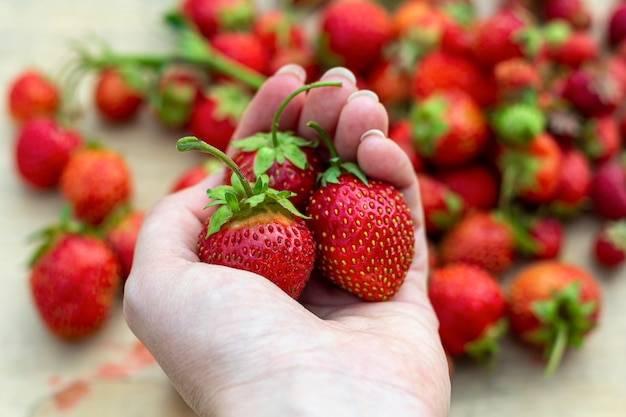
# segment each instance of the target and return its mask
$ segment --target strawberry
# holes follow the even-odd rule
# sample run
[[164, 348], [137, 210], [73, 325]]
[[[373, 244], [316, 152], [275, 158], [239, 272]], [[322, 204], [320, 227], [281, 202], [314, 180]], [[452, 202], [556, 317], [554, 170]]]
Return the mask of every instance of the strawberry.
[[115, 209], [128, 204], [132, 193], [131, 173], [124, 157], [114, 150], [102, 147], [92, 146], [80, 149], [72, 154], [61, 175], [60, 182], [61, 193], [71, 206], [76, 218], [91, 225], [98, 225]]
[[170, 193], [176, 192], [194, 185], [205, 179], [208, 175], [216, 171], [222, 164], [214, 158], [208, 158], [201, 163], [195, 164], [182, 172], [175, 178], [169, 190]]
[[485, 165], [476, 163], [449, 170], [442, 171], [434, 174], [435, 178], [442, 182], [453, 192], [460, 196], [466, 211], [477, 209], [488, 211], [496, 208], [498, 200], [499, 186], [499, 180], [495, 172]]
[[536, 66], [528, 60], [524, 58], [512, 58], [500, 62], [494, 66], [494, 75], [497, 88], [497, 94], [500, 101], [506, 101], [517, 98], [526, 91], [531, 90], [538, 90], [542, 84], [540, 75]]
[[227, 149], [232, 135], [243, 113], [251, 98], [250, 93], [238, 84], [222, 81], [211, 84], [197, 101], [190, 115], [189, 128], [191, 134], [223, 151]]
[[98, 113], [107, 121], [116, 123], [130, 120], [136, 115], [144, 102], [144, 96], [139, 86], [140, 82], [136, 70], [128, 68], [107, 68], [100, 71], [96, 80], [93, 94], [95, 107]]
[[626, 5], [620, 2], [612, 6], [609, 10], [605, 36], [609, 46], [615, 47], [623, 42], [626, 38]]
[[7, 108], [11, 117], [15, 122], [20, 123], [37, 116], [53, 116], [58, 110], [60, 103], [60, 93], [57, 86], [40, 71], [36, 69], [27, 69], [20, 73], [13, 79], [8, 87], [7, 102]]
[[304, 27], [296, 21], [286, 11], [275, 9], [262, 12], [254, 19], [252, 26], [252, 32], [261, 40], [269, 54], [273, 55], [281, 49], [295, 47], [299, 48], [304, 46], [307, 41]]
[[494, 109], [490, 122], [497, 139], [503, 143], [511, 145], [526, 145], [545, 130], [546, 124], [546, 119], [542, 109], [534, 103], [530, 103], [518, 100], [511, 103], [507, 102], [501, 104]]
[[134, 254], [135, 245], [145, 213], [144, 210], [123, 210], [119, 217], [110, 221], [112, 224], [106, 228], [105, 241], [116, 256], [120, 265], [120, 275], [123, 282], [129, 276], [132, 265]]
[[15, 141], [15, 162], [18, 174], [25, 183], [38, 189], [50, 189], [58, 186], [63, 169], [68, 162], [72, 153], [82, 145], [83, 141], [82, 137], [74, 131], [65, 129], [52, 119], [44, 117], [27, 120], [21, 127]]
[[593, 253], [596, 261], [606, 267], [613, 268], [623, 264], [626, 259], [626, 220], [605, 222], [595, 234], [593, 241]]
[[581, 30], [572, 30], [565, 22], [559, 21], [548, 26], [544, 29], [546, 34], [547, 42], [548, 56], [552, 63], [575, 69], [598, 58], [600, 53], [598, 44], [590, 32]]
[[411, 122], [405, 117], [404, 117], [392, 123], [389, 129], [389, 138], [399, 145], [402, 148], [409, 158], [415, 171], [418, 172], [422, 171], [424, 163], [422, 159], [415, 149], [413, 145]]
[[469, 213], [464, 217], [444, 235], [439, 247], [439, 257], [442, 264], [450, 264], [460, 262], [468, 263], [482, 268], [498, 277], [510, 268], [514, 258], [515, 242], [512, 230], [508, 223], [494, 212], [475, 211]]
[[417, 175], [420, 188], [421, 199], [424, 213], [425, 227], [427, 234], [432, 236], [448, 230], [459, 221], [463, 214], [465, 206], [462, 198], [443, 183], [429, 174], [420, 171]]
[[474, 161], [482, 151], [487, 141], [487, 124], [482, 111], [475, 101], [468, 95], [458, 91], [440, 91], [432, 94], [412, 108], [409, 115], [412, 125], [412, 134], [415, 146], [420, 156], [436, 166], [450, 168]]
[[198, 150], [210, 153], [228, 165], [233, 172], [232, 186], [224, 185], [207, 191], [208, 197], [213, 200], [208, 206], [218, 206], [217, 210], [207, 219], [198, 237], [198, 256], [201, 261], [209, 264], [222, 265], [257, 273], [275, 284], [292, 298], [297, 299], [307, 283], [315, 263], [315, 243], [302, 215], [287, 198], [293, 193], [286, 191], [278, 191], [268, 187], [268, 179], [266, 175], [259, 176], [253, 188], [234, 162], [219, 150], [194, 137], [187, 137], [179, 140], [177, 144], [178, 151]]
[[173, 67], [165, 70], [160, 74], [154, 94], [150, 95], [150, 105], [158, 120], [166, 127], [172, 129], [177, 129], [187, 127], [195, 104], [201, 96], [201, 92], [205, 82], [200, 75], [190, 69]]
[[45, 240], [30, 264], [29, 286], [34, 303], [42, 320], [51, 333], [64, 340], [72, 340], [83, 339], [96, 333], [107, 320], [120, 284], [120, 267], [116, 256], [101, 239], [76, 231], [63, 230], [54, 227], [44, 231], [39, 235]]
[[538, 217], [533, 219], [528, 227], [528, 233], [533, 243], [531, 253], [528, 254], [534, 259], [555, 259], [560, 254], [564, 239], [563, 226], [559, 220], [551, 217]]
[[318, 23], [319, 31], [317, 35], [317, 56], [323, 67], [344, 66], [356, 73], [362, 74], [368, 72], [379, 60], [386, 45], [391, 41], [393, 34], [393, 25], [391, 16], [383, 6], [372, 0], [333, 0], [323, 7]]
[[581, 129], [580, 136], [575, 140], [574, 145], [581, 149], [592, 162], [599, 164], [614, 158], [620, 151], [622, 144], [619, 125], [617, 119], [612, 115], [604, 115], [606, 116], [589, 117], [584, 120]]
[[402, 108], [409, 103], [411, 96], [410, 92], [406, 87], [410, 82], [410, 73], [394, 60], [390, 59], [382, 59], [373, 67], [367, 78], [367, 82], [368, 88], [375, 92], [379, 98], [380, 102], [392, 111], [396, 108]]
[[[262, 41], [256, 35], [250, 31], [237, 31], [235, 32], [220, 32], [216, 34], [211, 38], [210, 43], [214, 50], [220, 53], [229, 59], [240, 64], [246, 68], [260, 74], [268, 74], [269, 60], [270, 55]], [[214, 73], [214, 78], [218, 80], [228, 80], [233, 81], [232, 77], [218, 73]]]
[[622, 162], [618, 159], [613, 159], [602, 164], [594, 171], [589, 190], [589, 195], [593, 203], [594, 212], [602, 218], [612, 220], [618, 220], [626, 217], [626, 170], [624, 167], [626, 163]]
[[601, 294], [599, 285], [595, 277], [585, 270], [575, 265], [560, 261], [548, 260], [533, 263], [523, 269], [511, 279], [507, 297], [509, 312], [509, 320], [512, 331], [525, 343], [542, 348], [548, 360], [545, 372], [550, 376], [557, 368], [565, 349], [569, 346], [578, 347], [582, 345], [585, 335], [596, 326], [601, 310]]
[[195, 28], [206, 38], [211, 38], [216, 34], [223, 31], [247, 29], [251, 26], [255, 13], [255, 7], [252, 1], [248, 0], [183, 0], [180, 4], [180, 13], [186, 18], [191, 21]]
[[444, 350], [453, 357], [467, 355], [479, 361], [484, 361], [493, 357], [499, 350], [499, 340], [504, 335], [506, 328], [506, 303], [504, 291], [492, 275], [480, 268], [470, 264], [458, 263], [457, 264], [438, 267], [433, 270], [430, 277], [428, 287], [428, 295], [439, 322], [439, 333]]
[[519, 7], [509, 9], [501, 9], [486, 17], [477, 25], [474, 44], [474, 53], [478, 61], [487, 68], [492, 68], [497, 64], [508, 59], [524, 57], [531, 58], [535, 56], [538, 50], [540, 42], [540, 36], [536, 26], [528, 13], [524, 13]]
[[[416, 57], [421, 53], [435, 49], [440, 43], [444, 32], [449, 23], [450, 19], [440, 10], [434, 5], [427, 2], [418, 2], [408, 1], [406, 2], [401, 2], [393, 11], [392, 19], [396, 35], [402, 44], [414, 50], [413, 55]], [[407, 62], [412, 63], [414, 60], [409, 58]]]
[[331, 282], [366, 301], [384, 301], [390, 299], [400, 288], [408, 271], [414, 255], [414, 229], [410, 211], [401, 193], [390, 184], [380, 181], [367, 179], [355, 163], [341, 163], [330, 140], [317, 124], [309, 122], [320, 134], [325, 141], [331, 153], [331, 165], [321, 177], [321, 184], [311, 198], [306, 210], [309, 226], [316, 244], [317, 254], [316, 268]]
[[614, 112], [621, 103], [624, 97], [624, 93], [615, 77], [604, 68], [597, 66], [586, 66], [571, 72], [564, 82], [562, 93], [562, 98], [567, 101], [585, 117], [594, 117], [610, 115]]
[[[281, 102], [275, 114], [270, 132], [260, 132], [252, 136], [232, 142], [235, 153], [232, 158], [249, 181], [254, 181], [261, 175], [266, 174], [269, 178], [269, 187], [292, 192], [291, 202], [300, 210], [304, 210], [316, 187], [317, 178], [322, 169], [322, 163], [316, 154], [315, 144], [308, 140], [297, 136], [290, 132], [278, 132], [279, 121], [283, 110], [294, 97], [313, 88], [339, 86], [340, 83], [319, 82], [306, 85], [294, 91]], [[231, 176], [226, 176], [224, 180], [228, 185]]]
[[421, 58], [414, 68], [412, 73], [411, 90], [413, 97], [417, 99], [422, 99], [429, 96], [433, 93], [444, 90], [459, 90], [469, 95], [482, 107], [490, 106], [495, 100], [496, 89], [494, 80], [489, 76], [473, 61], [467, 58], [456, 56], [441, 50], [434, 50]]
[[575, 148], [564, 149], [562, 156], [561, 167], [558, 183], [550, 207], [552, 211], [561, 216], [569, 216], [580, 211], [586, 203], [589, 189], [592, 177], [592, 168], [588, 160], [583, 153]]
[[566, 22], [576, 29], [579, 30], [585, 30], [589, 29], [592, 23], [592, 14], [586, 2], [582, 0], [546, 0], [548, 1], [538, 2], [538, 3], [542, 9], [540, 12], [544, 19], [548, 21], [562, 20]]

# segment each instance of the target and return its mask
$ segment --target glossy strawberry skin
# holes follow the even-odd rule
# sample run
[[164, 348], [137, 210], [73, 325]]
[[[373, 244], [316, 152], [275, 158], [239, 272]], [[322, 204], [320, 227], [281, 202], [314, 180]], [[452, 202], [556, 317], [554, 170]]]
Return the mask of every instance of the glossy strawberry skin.
[[136, 115], [144, 101], [141, 93], [127, 83], [122, 74], [117, 69], [106, 69], [100, 73], [96, 82], [94, 93], [94, 104], [99, 114], [106, 120], [113, 123], [127, 121]]
[[69, 160], [72, 153], [82, 145], [83, 141], [78, 133], [64, 129], [56, 122], [49, 118], [43, 117], [30, 120], [24, 123], [20, 129], [15, 142], [15, 162], [18, 174], [25, 183], [38, 189], [51, 189], [58, 186], [62, 172]]
[[88, 337], [101, 328], [108, 316], [118, 290], [120, 281], [120, 267], [114, 254], [102, 241], [95, 238], [75, 235], [67, 235], [60, 238], [51, 249], [44, 253], [32, 267], [29, 282], [33, 299], [43, 321], [51, 332], [62, 339], [74, 340]]
[[[317, 155], [315, 149], [310, 147], [302, 147], [301, 150], [306, 154], [307, 165], [305, 169], [301, 169], [285, 158], [283, 165], [275, 161], [272, 165], [265, 173], [269, 178], [268, 185], [272, 188], [280, 190], [291, 191], [297, 195], [288, 198], [298, 210], [304, 211], [317, 185], [317, 178], [323, 167], [320, 159]], [[233, 160], [240, 168], [248, 180], [252, 182], [256, 180], [253, 169], [254, 159], [256, 152], [239, 151], [233, 156]], [[231, 171], [226, 171], [224, 181], [226, 184], [230, 184], [231, 175]]]
[[60, 95], [58, 89], [54, 84], [37, 70], [26, 70], [15, 78], [9, 87], [7, 99], [7, 105], [11, 118], [18, 123], [22, 123], [29, 119], [40, 116], [53, 116], [58, 109], [60, 102]]
[[132, 193], [132, 187], [130, 170], [124, 158], [119, 154], [110, 150], [85, 148], [73, 154], [62, 173], [60, 181], [60, 187], [62, 194], [70, 204], [77, 219], [92, 225], [98, 225], [116, 208], [128, 203]]
[[319, 188], [313, 195], [307, 208], [308, 222], [317, 246], [317, 268], [329, 279], [340, 287], [368, 301], [384, 301], [393, 296], [402, 284], [412, 261], [414, 250], [414, 236], [413, 225], [409, 210], [401, 194], [391, 185], [375, 181], [369, 181], [369, 188], [351, 174], [341, 174], [338, 178], [338, 183], [330, 183]]
[[300, 218], [292, 219], [275, 212], [264, 212], [245, 219], [228, 223], [219, 231], [206, 237], [210, 218], [205, 224], [198, 238], [198, 255], [201, 261], [206, 263], [231, 267], [256, 273], [267, 278], [296, 300], [306, 285], [315, 263], [315, 245], [306, 223]]
[[459, 263], [445, 266], [434, 269], [429, 280], [428, 295], [440, 323], [439, 332], [443, 346], [447, 353], [453, 356], [460, 356], [466, 354], [466, 348], [469, 343], [479, 340], [493, 326], [506, 317], [506, 302], [504, 292], [500, 285], [489, 273], [473, 265]]

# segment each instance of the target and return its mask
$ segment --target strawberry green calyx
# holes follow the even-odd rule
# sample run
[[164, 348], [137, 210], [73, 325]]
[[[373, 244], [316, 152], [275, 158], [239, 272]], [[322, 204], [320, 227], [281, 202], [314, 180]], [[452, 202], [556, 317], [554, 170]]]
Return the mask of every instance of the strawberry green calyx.
[[610, 222], [606, 225], [606, 235], [610, 243], [616, 248], [626, 252], [626, 220], [620, 220], [616, 221]]
[[502, 156], [499, 164], [503, 173], [500, 191], [500, 196], [498, 204], [499, 208], [506, 209], [510, 203], [516, 196], [520, 189], [525, 188], [532, 188], [536, 186], [536, 174], [542, 166], [538, 158], [534, 158], [525, 151], [512, 148], [506, 150]]
[[240, 85], [233, 83], [224, 83], [210, 86], [206, 95], [217, 103], [216, 115], [221, 119], [227, 119], [236, 124], [243, 114], [251, 99], [250, 94]]
[[521, 46], [522, 51], [527, 58], [535, 58], [538, 54], [541, 48], [543, 41], [543, 34], [539, 28], [533, 25], [528, 26], [518, 31], [513, 34], [514, 40], [517, 44]]
[[178, 140], [177, 149], [182, 152], [195, 150], [211, 154], [227, 165], [233, 172], [231, 180], [232, 186], [223, 185], [207, 190], [207, 196], [213, 200], [204, 207], [219, 206], [212, 216], [206, 237], [217, 232], [230, 220], [244, 219], [263, 212], [272, 211], [282, 212], [289, 216], [294, 216], [306, 219], [307, 217], [298, 211], [288, 199], [295, 194], [289, 191], [280, 191], [269, 188], [267, 175], [258, 176], [253, 188], [245, 176], [231, 158], [218, 149], [195, 137], [185, 137]]
[[582, 345], [584, 336], [594, 325], [591, 316], [597, 307], [597, 302], [580, 302], [581, 285], [580, 281], [574, 281], [553, 294], [552, 298], [535, 302], [532, 307], [534, 313], [540, 323], [540, 328], [527, 335], [529, 339], [544, 346], [544, 353], [548, 360], [544, 372], [546, 376], [551, 376], [558, 366], [565, 351], [568, 346], [577, 348]]
[[274, 163], [284, 164], [285, 160], [289, 160], [292, 164], [301, 169], [305, 169], [307, 165], [307, 159], [306, 155], [301, 148], [305, 146], [314, 147], [318, 145], [300, 137], [296, 136], [291, 132], [278, 132], [280, 117], [283, 110], [292, 99], [299, 94], [314, 88], [325, 87], [339, 87], [343, 84], [339, 82], [318, 82], [305, 85], [295, 90], [284, 99], [279, 106], [274, 116], [270, 133], [258, 133], [250, 137], [232, 142], [232, 145], [241, 149], [246, 152], [256, 152], [253, 165], [253, 171], [256, 177], [267, 172]]
[[500, 351], [500, 341], [505, 334], [508, 328], [508, 324], [505, 319], [501, 319], [489, 327], [488, 327], [480, 338], [469, 343], [465, 347], [465, 353], [476, 361], [481, 364], [493, 364]]
[[557, 19], [546, 23], [542, 30], [545, 41], [549, 48], [557, 48], [564, 44], [568, 40], [572, 34], [572, 27], [566, 20]]
[[545, 129], [546, 125], [546, 119], [542, 111], [535, 105], [523, 103], [515, 103], [510, 105], [506, 105], [496, 110], [493, 117], [492, 126], [498, 138], [505, 143], [515, 145], [524, 145], [531, 141]]
[[449, 127], [444, 120], [444, 116], [449, 106], [446, 100], [438, 95], [434, 95], [417, 105], [411, 110], [410, 117], [412, 128], [412, 134], [414, 143], [420, 153], [426, 156], [432, 156], [435, 152], [437, 140], [448, 132]]
[[339, 183], [339, 176], [343, 173], [348, 173], [353, 175], [361, 181], [364, 185], [369, 186], [366, 175], [355, 162], [343, 162], [339, 156], [330, 138], [320, 125], [310, 120], [307, 125], [315, 130], [320, 136], [330, 152], [329, 166], [320, 176], [319, 181], [322, 186], [325, 186], [329, 183]]

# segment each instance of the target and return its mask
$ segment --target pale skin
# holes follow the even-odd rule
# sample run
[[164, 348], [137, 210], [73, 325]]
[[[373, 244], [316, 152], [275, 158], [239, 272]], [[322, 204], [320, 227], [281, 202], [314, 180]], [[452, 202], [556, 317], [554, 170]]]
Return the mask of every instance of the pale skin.
[[[390, 182], [402, 192], [411, 210], [415, 228], [415, 257], [404, 284], [389, 302], [364, 302], [320, 277], [312, 277], [299, 300], [294, 300], [265, 278], [249, 272], [201, 263], [196, 254], [197, 236], [210, 211], [203, 208], [207, 204], [206, 189], [219, 185], [222, 172], [209, 177], [200, 184], [163, 198], [147, 212], [137, 244], [133, 268], [125, 286], [124, 313], [130, 328], [154, 356], [181, 395], [200, 416], [234, 417], [245, 416], [340, 416], [444, 417], [448, 413], [450, 392], [448, 364], [438, 337], [436, 317], [426, 296], [427, 249], [417, 182], [410, 161], [394, 142], [385, 138], [389, 123], [386, 111], [370, 91], [358, 91], [351, 72], [336, 67], [320, 78], [325, 81], [339, 81], [343, 86], [319, 88], [299, 95], [287, 106], [280, 120], [280, 130], [291, 130], [306, 138], [316, 138], [316, 132], [305, 124], [313, 119], [334, 137], [335, 146], [343, 159], [357, 162], [369, 177]], [[280, 70], [259, 88], [233, 137], [242, 138], [259, 131], [268, 131], [276, 108], [286, 96], [304, 83], [302, 68], [291, 65]]]

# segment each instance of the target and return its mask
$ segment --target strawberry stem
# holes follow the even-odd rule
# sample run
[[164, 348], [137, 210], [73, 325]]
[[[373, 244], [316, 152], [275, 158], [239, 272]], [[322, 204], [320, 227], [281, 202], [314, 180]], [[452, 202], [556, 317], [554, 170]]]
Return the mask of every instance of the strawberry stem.
[[549, 353], [547, 365], [544, 371], [544, 376], [549, 376], [553, 375], [559, 364], [567, 346], [568, 342], [568, 329], [566, 325], [561, 325], [558, 330], [554, 342], [550, 348]]
[[313, 128], [317, 132], [324, 142], [328, 149], [330, 153], [331, 159], [339, 159], [339, 156], [334, 145], [332, 141], [328, 135], [319, 124], [313, 121], [309, 121], [306, 126]]
[[195, 150], [207, 153], [217, 158], [228, 166], [239, 179], [245, 191], [246, 197], [252, 197], [254, 194], [253, 190], [244, 174], [234, 161], [223, 152], [220, 150], [193, 136], [188, 136], [182, 138], [177, 141], [177, 150], [183, 152]]
[[291, 100], [296, 96], [302, 92], [305, 92], [311, 89], [321, 87], [339, 87], [343, 84], [340, 82], [323, 82], [319, 81], [321, 82], [317, 82], [305, 85], [295, 90], [291, 93], [282, 101], [277, 110], [274, 116], [272, 124], [271, 133], [272, 141], [275, 148], [279, 148], [278, 135], [278, 129], [279, 119], [284, 109]]

